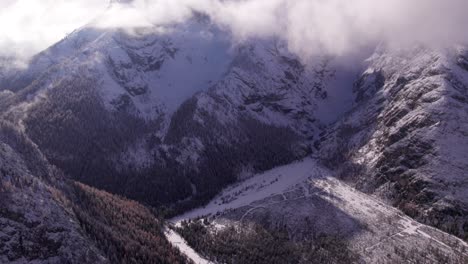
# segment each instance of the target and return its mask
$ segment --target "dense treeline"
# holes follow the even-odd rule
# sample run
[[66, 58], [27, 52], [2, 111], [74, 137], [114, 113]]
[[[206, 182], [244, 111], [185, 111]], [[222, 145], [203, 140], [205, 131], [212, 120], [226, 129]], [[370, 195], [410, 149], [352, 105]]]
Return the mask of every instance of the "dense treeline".
[[[64, 181], [61, 172], [49, 164], [42, 154], [32, 142], [12, 124], [0, 120], [0, 223], [1, 228], [16, 230], [0, 240], [0, 263], [2, 255], [6, 255], [11, 261], [22, 258], [31, 260], [61, 257], [61, 263], [103, 263], [106, 259], [96, 259], [100, 255], [87, 249], [92, 247], [73, 231], [74, 224], [69, 223], [69, 218], [78, 220], [81, 227], [89, 238], [94, 241], [111, 263], [190, 263], [178, 250], [172, 247], [163, 234], [163, 223], [147, 208], [135, 202], [121, 198], [79, 183]], [[61, 210], [73, 209], [75, 217]], [[68, 255], [67, 248], [72, 246], [74, 255]]]
[[157, 120], [151, 122], [136, 118], [132, 113], [132, 106], [128, 105], [126, 109], [115, 111], [108, 111], [103, 104], [95, 87], [98, 85], [95, 81], [78, 76], [68, 81], [62, 81], [41, 100], [32, 106], [30, 113], [25, 120], [26, 132], [31, 139], [38, 145], [43, 153], [47, 156], [48, 160], [74, 179], [91, 186], [157, 206], [186, 198], [191, 192], [190, 184], [184, 176], [174, 165], [174, 159], [166, 161], [164, 155], [154, 166], [143, 168], [136, 168], [130, 165], [125, 167], [119, 164], [118, 157], [125, 152], [128, 147], [136, 141], [151, 138], [151, 132], [158, 131], [159, 121]]
[[[230, 125], [224, 124], [208, 113], [202, 113], [203, 124], [195, 121], [197, 100], [193, 98], [184, 103], [173, 116], [165, 140], [152, 134], [160, 130], [160, 120], [149, 121], [138, 118], [131, 113], [135, 110], [130, 100], [114, 111], [109, 111], [102, 102], [96, 88], [97, 83], [93, 80], [78, 76], [61, 82], [48, 92], [46, 96], [31, 106], [30, 112], [24, 121], [27, 135], [38, 145], [49, 161], [61, 169], [75, 180], [97, 188], [135, 200], [154, 207], [169, 208], [168, 214], [174, 214], [206, 203], [223, 188], [236, 180], [238, 174], [244, 168], [251, 168], [253, 172], [266, 170], [276, 166], [286, 164], [305, 155], [305, 151], [301, 147], [302, 139], [288, 128], [276, 127], [245, 117]], [[149, 164], [139, 167], [119, 161], [126, 152], [136, 142], [141, 142], [144, 152], [148, 154]], [[190, 149], [183, 141], [188, 138], [196, 138], [204, 145], [200, 153], [189, 153], [200, 156], [196, 164], [179, 160], [180, 155]]]
[[[168, 216], [173, 215], [204, 204], [214, 197], [222, 188], [235, 182], [240, 171], [247, 167], [256, 172], [267, 170], [279, 165], [284, 165], [304, 156], [308, 151], [301, 146], [302, 139], [288, 128], [271, 126], [246, 117], [239, 119], [235, 125], [222, 124], [219, 120], [207, 113], [202, 113], [203, 125], [195, 120], [197, 100], [193, 98], [184, 102], [173, 115], [169, 129], [163, 143], [170, 147], [172, 155], [160, 154], [158, 164], [139, 173], [140, 177], [134, 177], [130, 182], [136, 186], [128, 189], [126, 196], [156, 206], [169, 205]], [[197, 138], [204, 146], [197, 164], [180, 164], [174, 160], [184, 148], [181, 143], [186, 138]], [[169, 180], [178, 182], [176, 189], [166, 188], [159, 192], [149, 188], [148, 182], [159, 180], [159, 184]], [[167, 193], [169, 189], [173, 191], [179, 190], [177, 201], [173, 192], [169, 198], [155, 197], [155, 193]], [[196, 194], [189, 191], [191, 184], [196, 188]], [[187, 199], [180, 199], [181, 192], [185, 192]]]
[[2, 142], [7, 144], [19, 154], [24, 161], [28, 169], [43, 180], [50, 180], [51, 177], [53, 177], [55, 171], [52, 171], [53, 168], [49, 165], [46, 159], [34, 143], [23, 133], [16, 127], [8, 121], [0, 120], [0, 143]]
[[24, 133], [12, 124], [0, 119], [0, 263], [106, 263], [106, 259], [101, 257], [100, 253], [81, 231], [75, 220], [74, 216], [69, 214], [69, 203], [61, 189], [64, 185], [61, 172], [49, 164], [42, 154]]
[[75, 201], [73, 208], [82, 228], [96, 243], [99, 248], [104, 251], [111, 263], [133, 264], [166, 263], [174, 264], [181, 263], [190, 263], [184, 256], [167, 241], [163, 233], [163, 225], [162, 221], [158, 219], [145, 207], [133, 201], [117, 197], [110, 194], [79, 183], [74, 183]]
[[206, 221], [197, 220], [199, 221], [182, 222], [181, 226], [176, 228], [176, 231], [181, 234], [196, 251], [219, 263], [266, 264], [281, 264], [288, 263], [292, 264], [319, 263], [345, 263], [350, 264], [359, 262], [359, 257], [350, 251], [345, 241], [336, 237], [326, 236], [318, 236], [312, 240], [299, 242], [292, 241], [286, 231], [282, 230], [271, 231], [255, 224], [244, 224], [237, 226], [230, 226], [223, 229], [215, 231], [207, 227], [211, 224]]

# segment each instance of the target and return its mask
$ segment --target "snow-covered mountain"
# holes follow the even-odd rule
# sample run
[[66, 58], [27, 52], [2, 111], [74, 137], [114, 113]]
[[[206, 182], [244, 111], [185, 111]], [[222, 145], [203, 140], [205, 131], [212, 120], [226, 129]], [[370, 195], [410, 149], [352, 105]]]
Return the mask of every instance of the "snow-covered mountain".
[[[275, 39], [256, 39], [234, 45], [229, 33], [212, 24], [205, 16], [197, 14], [189, 22], [165, 27], [148, 27], [131, 30], [118, 28], [101, 30], [91, 24], [76, 31], [60, 42], [33, 58], [28, 68], [10, 73], [3, 80], [0, 86], [4, 91], [2, 109], [3, 117], [20, 126], [39, 146], [50, 161], [75, 178], [101, 188], [152, 204], [165, 204], [192, 198], [198, 203], [215, 194], [227, 183], [234, 182], [242, 173], [259, 171], [290, 162], [311, 152], [311, 143], [326, 122], [338, 118], [336, 114], [315, 115], [320, 105], [343, 103], [334, 96], [327, 96], [327, 86], [331, 83], [349, 78], [349, 74], [338, 75], [329, 58], [324, 57], [306, 65], [295, 55], [288, 52], [284, 44]], [[212, 157], [220, 158], [216, 163]]]
[[356, 99], [355, 108], [323, 135], [320, 145], [321, 149], [320, 155], [330, 167], [338, 168], [340, 175], [354, 183], [359, 189], [378, 195], [418, 220], [438, 227], [465, 238], [468, 212], [466, 176], [468, 148], [467, 125], [467, 96], [468, 74], [466, 70], [466, 50], [460, 47], [455, 49], [435, 50], [420, 47], [412, 49], [393, 52], [378, 50], [368, 61], [369, 65], [355, 86]]
[[[269, 230], [286, 230], [292, 239], [301, 241], [315, 238], [320, 234], [339, 236], [349, 243], [348, 248], [361, 256], [362, 261], [369, 263], [392, 263], [406, 261], [419, 261], [424, 258], [429, 263], [462, 263], [466, 261], [466, 243], [446, 233], [466, 239], [466, 164], [467, 146], [466, 107], [467, 83], [466, 50], [462, 47], [438, 50], [421, 47], [394, 51], [380, 46], [366, 62], [367, 66], [354, 83], [354, 106], [336, 122], [325, 128], [314, 145], [318, 150], [312, 159], [277, 168], [234, 185], [224, 190], [206, 206], [188, 212], [173, 219], [179, 232], [186, 235], [196, 231], [200, 226], [180, 222], [202, 218], [204, 227], [213, 235], [202, 238], [211, 241], [227, 237], [231, 229], [246, 228], [259, 224]], [[222, 258], [222, 252], [211, 251], [196, 244], [192, 237], [187, 236], [187, 243], [214, 259]]]
[[[196, 221], [202, 219], [203, 225], [213, 237], [222, 236], [231, 228], [246, 228], [253, 224], [259, 224], [270, 230], [286, 230], [293, 241], [310, 241], [324, 235], [342, 239], [350, 250], [357, 254], [362, 263], [388, 263], [415, 262], [424, 260], [428, 263], [462, 263], [468, 259], [468, 244], [462, 240], [427, 225], [421, 224], [403, 213], [373, 196], [359, 191], [335, 177], [333, 172], [324, 167], [315, 159], [308, 158], [303, 160], [265, 172], [226, 188], [206, 206], [195, 209], [171, 219], [172, 223], [176, 230], [184, 225], [184, 221]], [[213, 254], [206, 257], [213, 259], [219, 256]], [[192, 245], [188, 240], [186, 247]], [[172, 235], [168, 234], [170, 241]]]
[[[68, 181], [60, 170], [48, 163], [45, 157], [33, 142], [13, 125], [1, 120], [0, 125], [0, 263], [7, 263], [121, 263], [129, 262], [144, 263], [192, 263], [177, 250], [164, 238], [162, 220], [148, 209], [134, 201], [130, 201], [76, 182]], [[138, 249], [131, 248], [127, 245], [135, 245]]]
[[[466, 189], [467, 153], [468, 51], [463, 47], [432, 49], [425, 47], [397, 50], [380, 46], [366, 62], [357, 61], [353, 67], [340, 65], [333, 57], [323, 56], [306, 60], [288, 51], [286, 44], [276, 38], [249, 39], [241, 43], [234, 42], [229, 32], [215, 25], [205, 15], [195, 14], [190, 20], [179, 24], [133, 28], [99, 28], [99, 18], [32, 58], [27, 67], [0, 67], [0, 118], [33, 147], [35, 152], [14, 150], [15, 138], [0, 137], [0, 163], [15, 174], [3, 173], [2, 185], [14, 189], [8, 195], [21, 214], [31, 211], [35, 218], [48, 218], [40, 212], [57, 212], [60, 222], [42, 221], [48, 229], [62, 224], [71, 234], [65, 242], [89, 246], [89, 259], [116, 259], [114, 244], [101, 252], [80, 233], [82, 229], [99, 241], [112, 241], [119, 245], [119, 236], [103, 237], [91, 225], [102, 227], [107, 220], [76, 212], [71, 217], [80, 217], [81, 228], [67, 220], [67, 205], [62, 206], [53, 196], [55, 188], [64, 193], [75, 185], [63, 180], [47, 180], [53, 169], [75, 180], [149, 205], [170, 216], [185, 212], [180, 218], [186, 219], [213, 213], [214, 229], [224, 226], [241, 227], [245, 224], [259, 225], [269, 232], [286, 232], [287, 244], [299, 242], [294, 254], [300, 260], [314, 257], [304, 253], [303, 243], [325, 236], [338, 236], [349, 244], [345, 252], [367, 263], [403, 261], [407, 258], [427, 257], [433, 262], [445, 258], [454, 263], [465, 257], [466, 244], [456, 237], [467, 240], [468, 200]], [[24, 178], [38, 186], [39, 191], [6, 183]], [[80, 186], [98, 200], [118, 201], [111, 196]], [[40, 156], [44, 166], [28, 167], [29, 157]], [[125, 210], [127, 201], [119, 199], [115, 208], [123, 209], [125, 215], [135, 213]], [[0, 233], [4, 237], [18, 244], [18, 235]], [[146, 223], [149, 213], [138, 205], [139, 214]], [[5, 254], [0, 246], [0, 258], [18, 250], [9, 246]], [[179, 260], [179, 256], [168, 249], [168, 259]], [[66, 250], [49, 257], [66, 257]], [[191, 209], [207, 203], [207, 207], [186, 213]], [[2, 203], [2, 208], [17, 212]], [[332, 254], [336, 248], [328, 249], [327, 254]]]

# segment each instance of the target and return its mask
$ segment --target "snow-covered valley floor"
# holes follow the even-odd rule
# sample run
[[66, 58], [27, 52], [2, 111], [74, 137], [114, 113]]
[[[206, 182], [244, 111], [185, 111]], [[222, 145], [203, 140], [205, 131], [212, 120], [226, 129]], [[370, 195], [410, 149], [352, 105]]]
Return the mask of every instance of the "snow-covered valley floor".
[[[262, 173], [225, 189], [206, 206], [188, 212], [169, 220], [176, 225], [184, 220], [210, 216], [215, 219], [213, 228], [244, 222], [254, 222], [267, 219], [270, 224], [280, 226], [287, 226], [289, 232], [298, 238], [306, 238], [314, 232], [328, 233], [341, 236], [348, 241], [351, 249], [359, 254], [366, 263], [393, 263], [403, 261], [411, 263], [410, 259], [423, 259], [429, 263], [438, 263], [441, 255], [448, 257], [448, 263], [458, 263], [457, 260], [463, 257], [468, 257], [468, 244], [457, 238], [432, 227], [418, 223], [398, 210], [374, 197], [361, 192], [332, 176], [332, 172], [323, 167], [314, 159], [309, 158]], [[167, 234], [170, 241], [178, 247], [176, 235], [172, 231]], [[195, 252], [183, 243], [182, 251], [190, 257]], [[196, 263], [208, 263], [203, 259], [197, 255], [193, 258]]]
[[308, 158], [302, 161], [293, 163], [285, 166], [278, 167], [266, 172], [254, 176], [246, 180], [228, 187], [224, 190], [207, 205], [204, 207], [195, 209], [184, 214], [171, 219], [171, 222], [176, 223], [188, 219], [193, 219], [199, 217], [216, 214], [231, 209], [239, 208], [272, 196], [283, 193], [292, 187], [298, 184], [305, 183], [309, 178], [316, 177], [320, 175], [316, 161]]

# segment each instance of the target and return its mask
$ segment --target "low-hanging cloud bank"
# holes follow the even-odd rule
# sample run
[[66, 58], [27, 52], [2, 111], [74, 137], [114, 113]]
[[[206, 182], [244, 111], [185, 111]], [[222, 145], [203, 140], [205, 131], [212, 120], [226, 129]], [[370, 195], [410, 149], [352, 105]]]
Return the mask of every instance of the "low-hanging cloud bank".
[[83, 25], [104, 10], [108, 4], [104, 1], [90, 0], [0, 0], [0, 56], [12, 56], [27, 57], [46, 48], [50, 45], [59, 40], [75, 29]]
[[468, 41], [468, 17], [465, 12], [468, 8], [468, 1], [464, 0], [352, 0], [260, 0], [228, 1], [206, 0], [181, 0], [187, 5], [208, 13], [215, 22], [229, 28], [238, 39], [243, 39], [254, 36], [276, 36], [285, 39], [291, 49], [304, 55], [311, 55], [325, 53], [336, 55], [346, 55], [370, 44], [381, 43], [398, 46], [404, 46], [418, 42], [427, 45], [441, 46]]
[[194, 10], [208, 14], [213, 22], [231, 31], [235, 41], [241, 41], [254, 37], [278, 37], [285, 40], [292, 51], [308, 56], [326, 53], [340, 56], [344, 56], [377, 43], [384, 43], [395, 46], [406, 46], [416, 42], [427, 45], [442, 46], [468, 42], [468, 17], [466, 13], [468, 6], [467, 0], [298, 0], [135, 0], [128, 4], [115, 5], [109, 9], [109, 2], [98, 0], [8, 0], [0, 3], [0, 55], [12, 55], [29, 56], [55, 42], [73, 30], [97, 17], [93, 25], [100, 28], [146, 26], [182, 22], [189, 18]]

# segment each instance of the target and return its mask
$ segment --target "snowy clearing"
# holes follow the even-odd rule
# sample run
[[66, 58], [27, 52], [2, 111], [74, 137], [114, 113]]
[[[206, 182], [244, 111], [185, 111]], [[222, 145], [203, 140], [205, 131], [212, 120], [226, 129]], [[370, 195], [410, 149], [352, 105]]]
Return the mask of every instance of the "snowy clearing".
[[310, 158], [287, 165], [275, 168], [269, 171], [257, 175], [242, 182], [233, 185], [225, 189], [214, 199], [210, 203], [204, 207], [195, 209], [184, 214], [171, 219], [171, 222], [176, 223], [186, 219], [190, 219], [220, 213], [226, 210], [233, 209], [248, 205], [253, 202], [261, 200], [271, 196], [283, 193], [292, 187], [305, 181], [311, 177], [318, 177], [322, 174], [316, 161]]
[[[437, 254], [442, 254], [451, 258], [454, 264], [459, 257], [468, 257], [468, 244], [460, 239], [432, 227], [420, 223], [407, 216], [399, 210], [370, 195], [360, 192], [353, 187], [333, 177], [333, 172], [325, 168], [312, 158], [309, 158], [262, 173], [229, 187], [224, 190], [206, 206], [191, 211], [171, 219], [172, 224], [179, 225], [181, 221], [201, 217], [214, 216], [213, 228], [221, 229], [228, 225], [244, 222], [255, 222], [261, 219], [269, 218], [271, 223], [282, 225], [286, 224], [290, 232], [298, 237], [306, 237], [316, 231], [342, 234], [349, 243], [352, 250], [359, 254], [367, 263], [388, 263], [402, 261], [408, 258], [422, 258], [431, 260], [436, 263]], [[313, 225], [308, 227], [303, 219], [313, 219]], [[183, 248], [190, 248], [185, 243]]]
[[172, 230], [166, 227], [167, 228], [163, 231], [166, 237], [170, 243], [181, 251], [181, 253], [185, 255], [190, 259], [196, 264], [207, 264], [214, 263], [207, 260], [201, 256], [190, 247], [182, 237]]

